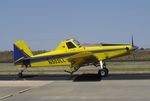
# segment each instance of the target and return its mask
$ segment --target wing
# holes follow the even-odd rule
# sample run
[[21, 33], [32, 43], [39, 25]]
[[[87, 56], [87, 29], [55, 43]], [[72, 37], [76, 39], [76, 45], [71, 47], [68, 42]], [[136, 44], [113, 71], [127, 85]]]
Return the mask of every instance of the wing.
[[98, 62], [98, 58], [97, 60], [96, 56], [93, 56], [95, 55], [91, 52], [83, 52], [79, 53], [70, 57], [69, 57], [68, 61], [71, 62], [71, 67], [70, 65], [69, 71], [66, 71], [72, 73], [77, 71], [81, 66], [87, 65], [92, 63], [95, 64], [93, 63]]

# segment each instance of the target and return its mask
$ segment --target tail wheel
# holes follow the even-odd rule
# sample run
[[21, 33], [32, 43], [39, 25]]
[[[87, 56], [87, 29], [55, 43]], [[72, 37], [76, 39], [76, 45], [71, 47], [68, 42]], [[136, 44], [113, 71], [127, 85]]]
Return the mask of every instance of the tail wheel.
[[20, 71], [20, 73], [18, 73], [18, 77], [21, 78], [23, 77], [23, 75]]
[[104, 77], [108, 76], [109, 70], [106, 68], [102, 68], [104, 69], [100, 69], [98, 72], [98, 74], [100, 77]]

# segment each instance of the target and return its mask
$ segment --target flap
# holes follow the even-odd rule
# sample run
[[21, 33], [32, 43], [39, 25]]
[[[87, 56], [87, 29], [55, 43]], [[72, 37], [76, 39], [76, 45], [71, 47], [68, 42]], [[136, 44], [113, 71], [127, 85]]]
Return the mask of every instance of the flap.
[[73, 72], [77, 71], [80, 67], [85, 65], [86, 64], [97, 62], [99, 60], [95, 57], [97, 56], [93, 56], [95, 55], [91, 52], [83, 52], [79, 53], [70, 57], [68, 60], [70, 63], [71, 61], [71, 65], [70, 70]]

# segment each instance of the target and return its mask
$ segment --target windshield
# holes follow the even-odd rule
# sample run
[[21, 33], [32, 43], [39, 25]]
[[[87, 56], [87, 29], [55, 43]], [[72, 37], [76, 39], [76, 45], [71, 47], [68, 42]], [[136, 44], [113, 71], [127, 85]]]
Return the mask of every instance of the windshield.
[[74, 40], [74, 43], [79, 46], [80, 46], [80, 42], [76, 40]]

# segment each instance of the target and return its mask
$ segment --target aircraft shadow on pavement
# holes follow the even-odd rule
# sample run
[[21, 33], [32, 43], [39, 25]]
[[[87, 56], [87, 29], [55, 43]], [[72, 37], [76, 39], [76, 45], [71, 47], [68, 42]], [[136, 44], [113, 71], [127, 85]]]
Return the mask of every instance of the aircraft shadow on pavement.
[[99, 78], [97, 74], [83, 74], [78, 76], [73, 80], [76, 81], [80, 81], [78, 82], [83, 81], [93, 81], [108, 80], [150, 80], [150, 73], [144, 73], [142, 74], [109, 74], [109, 76], [105, 77]]
[[21, 78], [20, 78], [16, 75], [0, 75], [0, 80], [55, 80], [53, 81], [58, 80], [71, 80], [75, 82], [90, 82], [94, 81], [109, 80], [150, 80], [150, 73], [145, 73], [141, 74], [110, 74], [108, 75], [110, 76], [106, 77], [99, 78], [97, 74], [84, 74], [78, 75], [80, 74], [75, 74], [70, 77], [70, 75], [66, 74], [59, 74], [53, 75], [55, 74], [39, 75], [25, 75]]

